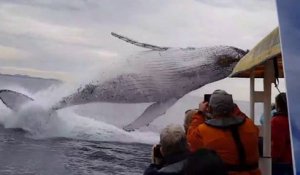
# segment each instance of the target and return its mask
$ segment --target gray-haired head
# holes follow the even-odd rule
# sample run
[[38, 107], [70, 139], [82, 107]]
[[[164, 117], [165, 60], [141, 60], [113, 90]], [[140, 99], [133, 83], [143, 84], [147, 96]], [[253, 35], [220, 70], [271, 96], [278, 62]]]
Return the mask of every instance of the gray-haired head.
[[223, 90], [215, 90], [212, 94], [210, 100], [209, 105], [212, 111], [212, 114], [215, 115], [227, 115], [231, 112], [233, 111], [234, 107], [233, 99], [231, 94], [229, 94], [225, 91]]
[[161, 131], [160, 138], [160, 142], [162, 150], [162, 153], [165, 155], [163, 156], [187, 152], [188, 147], [185, 133], [182, 127], [183, 126], [177, 125], [172, 124], [167, 126]]

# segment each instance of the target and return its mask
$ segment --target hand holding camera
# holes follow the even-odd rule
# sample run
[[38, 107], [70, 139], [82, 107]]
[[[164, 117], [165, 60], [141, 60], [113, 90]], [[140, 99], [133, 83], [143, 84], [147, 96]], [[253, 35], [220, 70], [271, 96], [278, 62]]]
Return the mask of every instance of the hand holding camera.
[[204, 94], [204, 102], [205, 102], [209, 103], [211, 95], [212, 94]]
[[205, 94], [204, 97], [204, 101], [199, 104], [199, 111], [204, 112], [208, 112], [208, 105], [210, 100], [211, 94]]

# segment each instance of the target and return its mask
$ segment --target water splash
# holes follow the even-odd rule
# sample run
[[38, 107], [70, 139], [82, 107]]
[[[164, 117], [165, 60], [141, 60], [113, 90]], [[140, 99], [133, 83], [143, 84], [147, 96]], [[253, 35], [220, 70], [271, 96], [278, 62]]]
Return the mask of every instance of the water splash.
[[[67, 90], [61, 91], [63, 89], [71, 89], [64, 86], [59, 87], [51, 87], [44, 91], [41, 91], [35, 94], [24, 92], [35, 99], [35, 101], [25, 104], [17, 113], [9, 110], [3, 105], [0, 106], [1, 111], [3, 111], [3, 115], [0, 116], [0, 122], [7, 128], [19, 128], [28, 131], [30, 138], [39, 139], [57, 137], [62, 137], [87, 140], [100, 141], [125, 142], [135, 142], [151, 144], [158, 142], [158, 133], [156, 132], [143, 131], [127, 132], [111, 124], [81, 115], [75, 112], [75, 108], [68, 108], [58, 111], [49, 111], [50, 107], [60, 98], [69, 92]], [[101, 116], [101, 118], [105, 118], [105, 116]]]

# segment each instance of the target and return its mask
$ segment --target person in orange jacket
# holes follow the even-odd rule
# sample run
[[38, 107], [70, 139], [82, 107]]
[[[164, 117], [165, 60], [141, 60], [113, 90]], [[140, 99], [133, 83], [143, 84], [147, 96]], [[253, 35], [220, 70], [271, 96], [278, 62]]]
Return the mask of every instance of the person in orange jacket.
[[200, 117], [196, 115], [192, 116], [192, 121], [188, 130], [187, 139], [190, 146], [190, 150], [193, 152], [203, 148], [214, 150], [221, 157], [225, 164], [230, 175], [260, 175], [261, 173], [258, 167], [259, 155], [258, 144], [259, 130], [249, 118], [243, 113], [239, 109], [233, 102], [232, 95], [222, 90], [216, 90], [211, 96], [209, 103], [205, 102], [199, 104], [199, 114], [207, 112], [211, 113], [213, 118], [205, 121], [202, 120], [203, 116]]
[[[193, 120], [193, 125], [198, 125], [204, 123], [205, 121], [206, 120], [211, 118], [211, 114], [210, 113], [201, 111], [201, 107], [200, 104], [198, 109], [190, 109], [186, 111], [185, 112], [184, 126], [186, 133], [188, 133], [188, 129], [192, 122]], [[204, 98], [204, 101], [202, 103], [208, 102], [210, 100]], [[208, 95], [210, 95], [209, 93]]]

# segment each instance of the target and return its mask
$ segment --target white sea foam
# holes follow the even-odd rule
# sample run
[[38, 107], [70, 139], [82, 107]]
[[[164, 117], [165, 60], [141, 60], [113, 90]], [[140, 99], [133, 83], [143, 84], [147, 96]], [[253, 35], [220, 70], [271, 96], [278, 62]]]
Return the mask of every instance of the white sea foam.
[[[31, 137], [37, 139], [55, 137], [62, 137], [87, 140], [121, 142], [135, 142], [151, 144], [158, 142], [158, 132], [142, 131], [127, 132], [120, 128], [111, 124], [92, 118], [86, 117], [90, 114], [81, 115], [75, 112], [76, 107], [74, 108], [68, 108], [57, 111], [53, 111], [49, 110], [56, 101], [67, 94], [66, 86], [55, 88], [52, 87], [44, 91], [39, 92], [35, 94], [31, 94], [25, 90], [21, 89], [22, 92], [34, 98], [36, 100], [27, 104], [26, 104], [17, 112], [12, 112], [1, 103], [0, 109], [3, 113], [0, 117], [0, 122], [7, 128], [21, 128], [29, 132]], [[13, 90], [19, 91], [18, 87]], [[106, 118], [104, 115], [99, 118]]]

